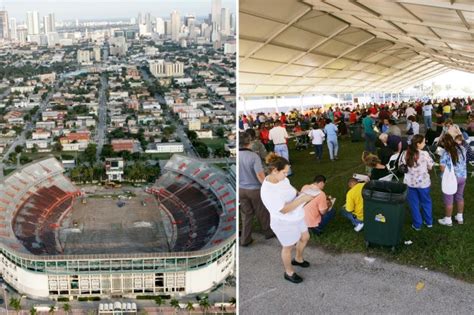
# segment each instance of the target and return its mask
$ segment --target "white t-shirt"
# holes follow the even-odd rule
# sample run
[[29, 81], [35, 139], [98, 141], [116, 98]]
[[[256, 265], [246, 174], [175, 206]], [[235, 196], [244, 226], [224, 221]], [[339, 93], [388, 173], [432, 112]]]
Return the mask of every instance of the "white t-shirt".
[[416, 110], [412, 107], [408, 107], [406, 110], [405, 114], [407, 118], [411, 116], [416, 116]]
[[266, 177], [262, 184], [260, 194], [261, 192], [261, 198], [263, 203], [269, 212], [272, 219], [276, 219], [293, 222], [302, 220], [304, 217], [304, 204], [302, 204], [292, 211], [285, 214], [279, 211], [284, 208], [285, 204], [294, 200], [297, 196], [297, 190], [292, 186], [287, 178], [275, 184], [270, 182]]
[[424, 116], [432, 116], [432, 111], [433, 107], [430, 103], [429, 105], [424, 105], [422, 108]]
[[314, 129], [310, 131], [309, 136], [312, 140], [312, 144], [315, 145], [320, 145], [323, 143], [325, 136], [324, 132], [320, 129]]
[[412, 128], [413, 134], [414, 135], [415, 135], [419, 134], [420, 126], [416, 121], [414, 122], [412, 122], [410, 121], [407, 126], [407, 130], [411, 128]]
[[286, 144], [286, 139], [288, 138], [288, 134], [285, 128], [284, 128], [280, 126], [278, 127], [274, 127], [270, 130], [269, 135], [269, 140], [272, 140], [274, 144]]

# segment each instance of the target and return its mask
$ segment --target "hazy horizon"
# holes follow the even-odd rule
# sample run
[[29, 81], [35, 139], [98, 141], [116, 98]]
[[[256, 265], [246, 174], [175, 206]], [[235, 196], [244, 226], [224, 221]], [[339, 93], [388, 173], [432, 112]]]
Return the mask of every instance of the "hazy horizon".
[[[8, 12], [10, 18], [16, 18], [18, 22], [26, 21], [26, 11], [38, 11], [41, 19], [41, 17], [50, 13], [54, 13], [57, 21], [64, 20], [86, 20], [129, 19], [133, 17], [137, 18], [138, 12], [144, 14], [148, 12], [153, 16], [158, 17], [168, 17], [173, 10], [178, 10], [183, 17], [186, 14], [192, 14], [203, 17], [211, 13], [211, 0], [103, 0], [0, 0], [0, 6]], [[222, 0], [222, 7], [228, 8], [231, 13], [235, 13], [236, 9], [236, 0]]]

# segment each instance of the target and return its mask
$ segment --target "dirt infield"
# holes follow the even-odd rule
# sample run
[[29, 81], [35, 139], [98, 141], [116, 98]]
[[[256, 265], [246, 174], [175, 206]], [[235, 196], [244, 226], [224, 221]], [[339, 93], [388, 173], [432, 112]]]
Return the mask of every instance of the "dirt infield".
[[64, 218], [59, 229], [58, 236], [64, 254], [99, 254], [169, 252], [169, 247], [162, 221], [168, 219], [162, 213], [152, 195], [135, 191], [136, 196], [120, 198], [114, 198], [102, 195], [91, 196], [86, 198], [86, 203], [82, 203], [81, 198], [77, 199], [72, 209]]

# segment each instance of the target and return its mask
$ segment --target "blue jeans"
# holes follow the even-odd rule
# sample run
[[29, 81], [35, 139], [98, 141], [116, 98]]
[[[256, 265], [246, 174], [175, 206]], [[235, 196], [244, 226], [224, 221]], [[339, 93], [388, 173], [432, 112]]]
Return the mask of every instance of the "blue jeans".
[[335, 217], [335, 213], [336, 213], [335, 209], [332, 208], [323, 215], [321, 217], [321, 221], [317, 227], [309, 228], [310, 230], [315, 232], [317, 233], [321, 233], [326, 225]]
[[375, 133], [365, 133], [365, 151], [372, 152], [370, 153], [375, 153], [376, 149], [375, 144], [376, 140], [376, 136]]
[[322, 159], [323, 149], [323, 145], [321, 144], [319, 145], [314, 145], [315, 153], [316, 158], [320, 160]]
[[432, 116], [424, 116], [424, 123], [427, 130], [432, 128]]
[[341, 209], [341, 215], [346, 218], [351, 222], [353, 226], [355, 226], [361, 223], [363, 223], [363, 221], [358, 220], [355, 215], [351, 212], [347, 211], [343, 206]]
[[333, 160], [336, 156], [337, 158], [338, 152], [338, 143], [337, 138], [335, 139], [329, 139], [327, 140], [327, 144], [329, 151], [330, 159]]
[[[432, 210], [432, 202], [430, 194], [430, 187], [426, 188], [416, 188], [408, 187], [407, 201], [411, 211], [413, 226], [418, 229], [422, 227], [423, 219], [427, 225], [433, 225]], [[421, 205], [421, 210], [419, 209]]]
[[[278, 155], [284, 158], [289, 161], [289, 153], [288, 146], [285, 144], [278, 144], [274, 146], [274, 152]], [[289, 173], [290, 176], [292, 174], [291, 170], [291, 166], [290, 168]]]

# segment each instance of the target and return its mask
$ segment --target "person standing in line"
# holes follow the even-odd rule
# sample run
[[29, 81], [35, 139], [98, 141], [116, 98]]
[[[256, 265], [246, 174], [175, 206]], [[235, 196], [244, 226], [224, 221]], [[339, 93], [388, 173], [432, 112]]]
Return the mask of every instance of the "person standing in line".
[[430, 189], [431, 183], [429, 171], [433, 168], [434, 162], [427, 151], [423, 150], [426, 144], [424, 136], [419, 134], [414, 136], [406, 152], [403, 153], [399, 163], [407, 166], [408, 171], [404, 177], [404, 182], [408, 187], [407, 201], [411, 210], [412, 220], [412, 228], [417, 231], [420, 231], [423, 221], [428, 228], [431, 228], [433, 223], [432, 212], [432, 200], [430, 194]]
[[374, 129], [374, 122], [373, 118], [369, 115], [367, 115], [362, 119], [362, 124], [364, 129], [365, 143], [365, 151], [373, 153], [377, 152], [376, 151], [375, 143], [376, 141], [376, 135]]
[[455, 142], [452, 136], [446, 133], [442, 139], [443, 148], [445, 149], [440, 159], [440, 168], [442, 172], [446, 171], [446, 168], [454, 168], [454, 172], [456, 176], [457, 184], [457, 190], [455, 194], [451, 195], [443, 194], [443, 199], [445, 207], [445, 214], [444, 218], [438, 220], [439, 224], [447, 226], [452, 226], [453, 203], [456, 202], [457, 212], [455, 219], [459, 225], [464, 223], [463, 217], [464, 207], [464, 192], [467, 176], [467, 164], [466, 160], [467, 154], [466, 149], [461, 145]]
[[337, 160], [338, 158], [338, 138], [337, 140], [338, 129], [336, 125], [329, 119], [327, 119], [326, 122], [326, 126], [324, 127], [324, 131], [326, 135], [327, 139], [327, 144], [331, 161]]
[[[270, 131], [269, 134], [269, 141], [270, 139], [273, 143], [274, 147], [274, 152], [278, 155], [284, 158], [289, 161], [289, 150], [287, 145], [287, 141], [289, 137], [285, 127], [284, 128], [279, 120], [276, 120], [274, 126]], [[290, 168], [289, 175], [293, 174], [292, 173]]]
[[420, 130], [419, 124], [420, 123], [416, 122], [416, 117], [412, 115], [408, 117], [407, 124], [407, 131], [406, 133], [408, 137], [408, 142], [409, 144], [414, 135], [420, 134], [419, 133], [419, 128]]
[[427, 130], [432, 128], [432, 113], [433, 107], [430, 101], [429, 101], [422, 107], [424, 122], [426, 130], [427, 132]]
[[266, 239], [272, 238], [274, 235], [270, 227], [270, 219], [269, 214], [262, 202], [260, 195], [260, 188], [265, 176], [261, 160], [259, 156], [250, 149], [251, 141], [251, 137], [246, 133], [239, 134], [239, 194], [241, 219], [242, 223], [241, 228], [240, 242], [241, 246], [248, 246], [253, 242], [252, 235], [253, 218], [256, 217], [261, 227], [263, 233]]
[[[298, 192], [290, 183], [287, 177], [289, 170], [289, 164], [288, 160], [271, 152], [266, 158], [269, 174], [263, 181], [261, 189], [261, 198], [270, 215], [270, 226], [282, 246], [281, 255], [285, 271], [284, 274], [284, 279], [293, 283], [300, 283], [304, 279], [295, 272], [293, 266], [297, 266], [305, 268], [309, 267], [310, 263], [304, 260], [303, 255], [304, 250], [310, 237], [304, 217], [304, 205], [313, 199], [313, 196], [306, 194], [302, 194], [298, 197]], [[294, 247], [296, 250], [295, 258], [292, 260], [292, 251]]]
[[310, 131], [308, 135], [312, 141], [315, 151], [315, 158], [319, 161], [323, 160], [322, 159], [323, 149], [323, 144], [325, 137], [325, 136], [324, 132], [320, 129], [319, 125], [315, 123], [312, 130]]

